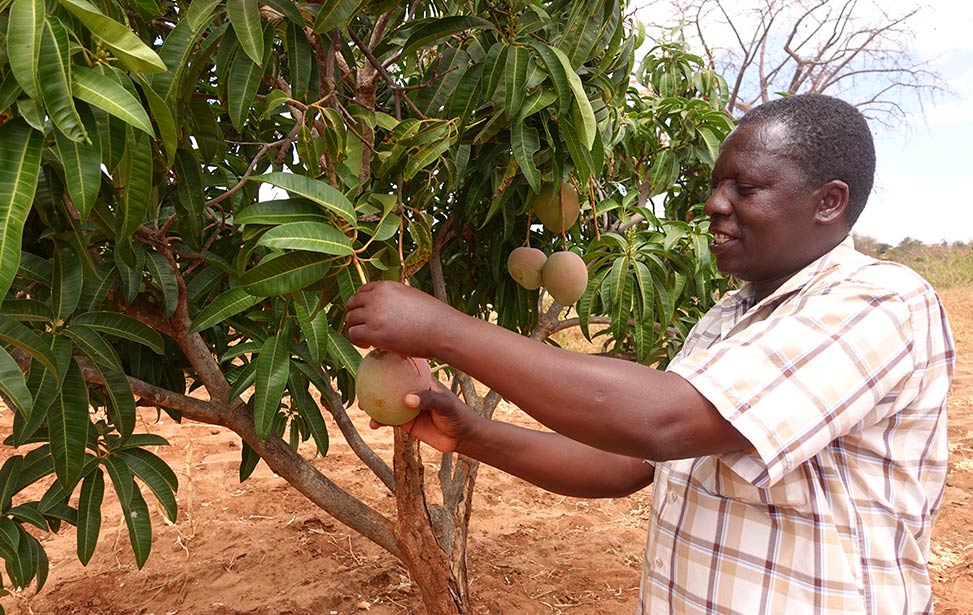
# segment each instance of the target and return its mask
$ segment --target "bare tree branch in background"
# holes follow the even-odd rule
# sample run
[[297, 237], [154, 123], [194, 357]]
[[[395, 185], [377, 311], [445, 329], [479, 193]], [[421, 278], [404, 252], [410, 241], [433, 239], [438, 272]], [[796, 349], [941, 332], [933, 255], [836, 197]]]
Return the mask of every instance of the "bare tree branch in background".
[[782, 93], [827, 93], [855, 103], [867, 117], [888, 127], [905, 125], [917, 105], [921, 115], [930, 97], [950, 91], [947, 84], [926, 60], [917, 58], [912, 48], [915, 37], [912, 26], [923, 7], [896, 13], [883, 9], [875, 0], [753, 0], [746, 2], [723, 0], [650, 0], [645, 3], [648, 24], [671, 32], [673, 27], [726, 78], [730, 91], [728, 111], [735, 116]]

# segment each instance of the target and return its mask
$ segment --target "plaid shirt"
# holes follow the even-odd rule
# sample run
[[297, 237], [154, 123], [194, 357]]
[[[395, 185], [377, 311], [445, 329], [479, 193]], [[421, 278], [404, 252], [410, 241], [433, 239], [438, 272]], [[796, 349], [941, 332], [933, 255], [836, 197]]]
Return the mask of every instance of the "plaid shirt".
[[729, 295], [700, 320], [668, 370], [687, 378], [753, 446], [737, 453], [658, 463], [654, 477], [652, 515], [643, 570], [641, 614], [676, 614], [929, 614], [933, 607], [927, 564], [931, 526], [941, 502], [947, 466], [946, 398], [954, 361], [953, 343], [942, 306], [930, 286], [908, 268], [868, 258], [854, 250], [850, 238], [787, 281], [778, 291], [754, 305], [750, 286]]

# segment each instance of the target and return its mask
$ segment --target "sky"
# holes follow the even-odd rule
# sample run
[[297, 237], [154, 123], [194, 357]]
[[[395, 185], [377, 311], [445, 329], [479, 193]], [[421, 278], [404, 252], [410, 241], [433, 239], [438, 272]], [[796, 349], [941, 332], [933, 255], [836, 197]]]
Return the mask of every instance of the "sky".
[[[915, 106], [908, 125], [890, 129], [874, 124], [877, 165], [875, 185], [869, 202], [854, 229], [855, 233], [871, 237], [894, 246], [907, 237], [930, 243], [973, 242], [973, 190], [969, 189], [973, 160], [973, 3], [968, 0], [930, 0], [924, 3], [905, 0], [881, 0], [881, 6], [892, 15], [917, 7], [921, 9], [909, 22], [916, 33], [912, 49], [915, 58], [930, 62], [930, 68], [944, 78], [952, 92], [927, 100], [924, 110]], [[874, 10], [865, 1], [858, 6]]]

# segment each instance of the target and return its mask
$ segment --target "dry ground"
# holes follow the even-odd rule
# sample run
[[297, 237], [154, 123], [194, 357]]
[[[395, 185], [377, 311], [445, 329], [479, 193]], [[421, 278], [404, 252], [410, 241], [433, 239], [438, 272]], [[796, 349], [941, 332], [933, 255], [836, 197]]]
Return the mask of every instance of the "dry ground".
[[[47, 585], [39, 596], [28, 590], [0, 599], [8, 614], [83, 615], [271, 615], [422, 614], [419, 598], [404, 569], [383, 551], [338, 524], [261, 465], [252, 478], [240, 485], [236, 473], [241, 448], [235, 435], [199, 423], [179, 425], [148, 412], [143, 415], [146, 430], [166, 436], [172, 445], [158, 450], [180, 477], [178, 521], [170, 526], [154, 515], [155, 540], [150, 558], [141, 571], [136, 570], [122, 519], [107, 494], [102, 536], [91, 563], [83, 568], [76, 559], [73, 533], [69, 530], [42, 539], [53, 565]], [[647, 491], [617, 500], [589, 501], [555, 496], [486, 467], [481, 471], [476, 494], [469, 549], [472, 591], [478, 615], [528, 615], [537, 614], [606, 615], [634, 613], [649, 499]], [[944, 504], [934, 532], [932, 569], [938, 614], [973, 615], [973, 352], [973, 288], [942, 292], [958, 343], [958, 367], [950, 404], [950, 471]], [[381, 510], [391, 510], [393, 501], [341, 442], [335, 441], [327, 457], [314, 460], [334, 480]], [[391, 456], [388, 433], [366, 430], [364, 435], [382, 455]], [[521, 414], [503, 407], [497, 415], [504, 420], [525, 422]], [[10, 411], [1, 410], [0, 436], [10, 428]]]

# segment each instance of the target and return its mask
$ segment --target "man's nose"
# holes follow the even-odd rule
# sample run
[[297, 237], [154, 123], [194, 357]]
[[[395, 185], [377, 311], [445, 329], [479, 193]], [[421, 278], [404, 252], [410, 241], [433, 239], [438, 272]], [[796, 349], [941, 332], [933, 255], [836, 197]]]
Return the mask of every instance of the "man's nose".
[[732, 206], [727, 194], [728, 189], [723, 183], [716, 185], [704, 206], [704, 214], [711, 216], [719, 214], [724, 215], [729, 215], [732, 211]]

